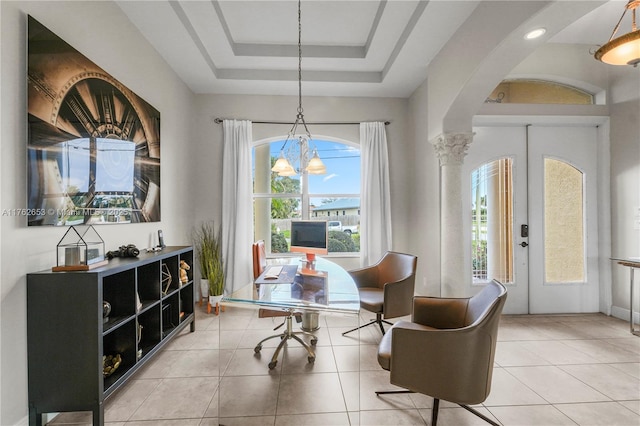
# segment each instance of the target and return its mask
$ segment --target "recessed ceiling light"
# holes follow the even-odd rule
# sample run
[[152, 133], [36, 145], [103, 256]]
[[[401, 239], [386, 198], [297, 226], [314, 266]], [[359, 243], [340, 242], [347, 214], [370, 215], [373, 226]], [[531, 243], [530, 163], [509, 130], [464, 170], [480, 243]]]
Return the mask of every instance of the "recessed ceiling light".
[[525, 34], [524, 38], [528, 40], [530, 40], [538, 38], [547, 32], [545, 28], [539, 28], [531, 31]]

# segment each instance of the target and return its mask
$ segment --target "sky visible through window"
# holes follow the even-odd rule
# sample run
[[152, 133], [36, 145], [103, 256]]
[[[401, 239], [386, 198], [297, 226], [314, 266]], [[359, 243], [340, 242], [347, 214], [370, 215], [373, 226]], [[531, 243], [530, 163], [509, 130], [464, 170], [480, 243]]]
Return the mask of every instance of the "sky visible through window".
[[[309, 194], [359, 194], [360, 190], [360, 152], [358, 148], [353, 147], [333, 141], [319, 140], [314, 139], [313, 142], [318, 150], [318, 154], [327, 168], [327, 173], [324, 175], [309, 175]], [[271, 142], [270, 147], [271, 156], [276, 158], [279, 156], [284, 140]], [[292, 178], [299, 179], [299, 175]]]

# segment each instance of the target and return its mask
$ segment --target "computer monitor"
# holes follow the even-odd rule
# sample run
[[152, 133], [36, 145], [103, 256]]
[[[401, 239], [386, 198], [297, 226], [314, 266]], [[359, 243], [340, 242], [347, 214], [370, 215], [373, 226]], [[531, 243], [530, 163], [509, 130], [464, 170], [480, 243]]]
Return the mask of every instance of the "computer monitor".
[[308, 262], [314, 262], [316, 254], [328, 254], [328, 229], [326, 221], [310, 220], [291, 220], [291, 245], [290, 252], [296, 252], [305, 253]]

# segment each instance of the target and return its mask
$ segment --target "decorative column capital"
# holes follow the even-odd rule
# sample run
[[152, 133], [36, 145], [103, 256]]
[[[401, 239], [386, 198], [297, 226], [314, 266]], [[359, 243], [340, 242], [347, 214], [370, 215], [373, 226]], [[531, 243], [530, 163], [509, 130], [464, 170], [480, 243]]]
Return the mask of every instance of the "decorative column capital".
[[440, 166], [451, 165], [461, 165], [465, 156], [469, 146], [473, 140], [474, 132], [451, 132], [449, 133], [444, 133], [435, 138], [431, 143], [434, 145], [435, 150], [440, 162]]

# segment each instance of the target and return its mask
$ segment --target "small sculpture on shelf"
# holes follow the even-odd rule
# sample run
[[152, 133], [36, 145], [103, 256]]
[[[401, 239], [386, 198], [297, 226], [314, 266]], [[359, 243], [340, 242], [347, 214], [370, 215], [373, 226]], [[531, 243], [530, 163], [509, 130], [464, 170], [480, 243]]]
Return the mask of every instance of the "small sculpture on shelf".
[[120, 365], [122, 360], [120, 353], [115, 355], [103, 355], [103, 376], [108, 377], [115, 372]]
[[162, 263], [162, 277], [163, 295], [167, 294], [170, 287], [172, 281], [172, 277], [170, 273], [169, 269], [166, 263]]
[[139, 361], [142, 357], [143, 353], [143, 349], [141, 348], [142, 336], [143, 326], [139, 323], [137, 321], [137, 333], [136, 337], [137, 347], [137, 351], [136, 356]]
[[190, 266], [184, 260], [180, 260], [180, 283], [185, 285], [188, 281], [188, 275], [187, 271], [190, 270]]
[[103, 323], [107, 323], [109, 320], [109, 316], [111, 312], [112, 308], [110, 303], [107, 301], [103, 301]]

